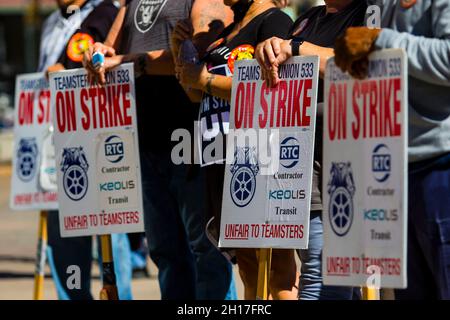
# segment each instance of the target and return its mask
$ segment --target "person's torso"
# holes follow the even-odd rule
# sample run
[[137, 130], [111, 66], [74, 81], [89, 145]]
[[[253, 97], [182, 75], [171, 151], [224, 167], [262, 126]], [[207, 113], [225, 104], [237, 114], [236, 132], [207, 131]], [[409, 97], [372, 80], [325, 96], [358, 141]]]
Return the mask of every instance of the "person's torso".
[[133, 52], [133, 53], [160, 50], [170, 49], [170, 36], [176, 24], [179, 20], [187, 19], [190, 16], [193, 0], [130, 0], [127, 6], [127, 11], [123, 25], [120, 52], [126, 53]]
[[104, 42], [118, 12], [118, 8], [112, 0], [105, 0], [97, 5], [82, 22], [79, 29], [76, 30], [69, 40], [64, 51], [61, 54], [59, 61], [67, 69], [81, 68], [84, 52], [92, 45], [96, 42]]
[[103, 0], [89, 0], [82, 5], [79, 10], [73, 11], [71, 15], [67, 9], [58, 9], [49, 16], [44, 23], [43, 26], [41, 38], [38, 71], [43, 72], [49, 67], [57, 63], [67, 45], [67, 43], [76, 31], [80, 28], [82, 23], [91, 13], [97, 6], [101, 4]]
[[[254, 58], [255, 48], [261, 42], [272, 36], [276, 36], [282, 38], [286, 38], [293, 21], [285, 14], [276, 8], [271, 8], [255, 17], [236, 34], [230, 37], [235, 24], [233, 24], [226, 28], [216, 41], [210, 45], [203, 60], [206, 64], [209, 72], [214, 74], [231, 77], [234, 72], [234, 65], [236, 61]], [[218, 154], [212, 161], [205, 159], [205, 151], [208, 145], [214, 142], [214, 139], [220, 134], [227, 134], [229, 129], [230, 108], [230, 104], [227, 100], [204, 93], [200, 106], [199, 122], [200, 128], [200, 136], [202, 148], [202, 160], [204, 164], [209, 164], [214, 162], [221, 163], [224, 159], [225, 153], [224, 151], [221, 158]], [[268, 25], [273, 25], [273, 32], [268, 31]]]
[[[172, 132], [179, 128], [192, 130], [197, 104], [191, 103], [175, 76], [145, 75], [136, 79], [136, 98], [138, 125], [141, 149], [163, 150], [167, 151], [172, 146], [171, 139]], [[188, 19], [192, 8], [193, 0], [132, 0], [127, 2], [127, 11], [122, 28], [119, 49], [119, 53], [125, 54], [132, 53], [141, 53], [162, 50], [170, 50], [170, 38], [173, 30], [179, 20]]]
[[[414, 76], [410, 70], [408, 81], [408, 94], [409, 110], [408, 114], [409, 134], [409, 161], [414, 162], [429, 159], [450, 152], [450, 93], [449, 86], [444, 86], [422, 80]], [[388, 28], [403, 33], [408, 33], [419, 37], [441, 39], [449, 39], [450, 33], [450, 15], [445, 15], [445, 11], [437, 12], [439, 7], [448, 11], [449, 5], [443, 0], [419, 0], [415, 1], [395, 0], [368, 0], [382, 8], [382, 28]]]
[[[296, 21], [291, 31], [291, 37], [299, 37], [303, 40], [322, 47], [333, 48], [335, 44], [336, 39], [344, 33], [347, 28], [354, 26], [363, 26], [365, 22], [365, 18], [367, 9], [367, 4], [365, 1], [355, 0], [343, 10], [337, 13], [327, 14], [325, 6], [316, 7], [309, 10]], [[322, 210], [321, 187], [321, 174], [323, 127], [323, 107], [322, 109], [324, 81], [319, 78], [318, 97], [318, 108], [316, 126], [315, 144], [314, 153], [314, 170], [311, 201], [311, 211]]]

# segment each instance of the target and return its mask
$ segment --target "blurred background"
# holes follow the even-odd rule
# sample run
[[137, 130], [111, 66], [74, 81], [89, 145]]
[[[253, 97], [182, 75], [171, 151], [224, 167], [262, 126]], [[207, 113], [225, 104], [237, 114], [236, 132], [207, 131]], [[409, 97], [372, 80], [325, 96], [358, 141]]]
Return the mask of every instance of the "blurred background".
[[[13, 142], [14, 102], [14, 93], [15, 79], [17, 74], [35, 72], [37, 68], [41, 27], [44, 20], [56, 7], [56, 0], [0, 0], [0, 299], [31, 299], [33, 295], [33, 282], [37, 240], [38, 221], [39, 217], [38, 212], [12, 212], [9, 207], [9, 199]], [[156, 267], [149, 262], [149, 277], [135, 278], [133, 282], [133, 294], [136, 299], [159, 299], [159, 290], [156, 276], [157, 272]], [[319, 0], [291, 0], [290, 6], [284, 9], [294, 20], [309, 7], [324, 3]], [[44, 299], [56, 299], [56, 293], [47, 267], [44, 294]], [[92, 291], [95, 297], [100, 289], [100, 281], [98, 267], [94, 266], [93, 272], [94, 280]], [[236, 279], [240, 298], [242, 298], [242, 285], [236, 272]]]

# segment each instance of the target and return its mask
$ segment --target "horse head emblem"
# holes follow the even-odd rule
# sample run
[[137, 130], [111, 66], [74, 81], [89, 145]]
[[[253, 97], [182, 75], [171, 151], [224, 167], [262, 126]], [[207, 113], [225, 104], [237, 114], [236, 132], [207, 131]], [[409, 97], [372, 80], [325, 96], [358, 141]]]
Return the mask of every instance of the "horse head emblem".
[[71, 165], [76, 165], [80, 166], [83, 170], [87, 171], [89, 166], [84, 152], [82, 147], [77, 148], [77, 147], [73, 148], [64, 148], [63, 150], [63, 154], [61, 164], [61, 169], [64, 173]]
[[331, 167], [330, 174], [330, 179], [328, 185], [328, 193], [331, 194], [339, 187], [342, 187], [348, 190], [353, 197], [355, 190], [355, 185], [350, 161], [346, 163], [345, 162], [337, 163], [333, 162]]

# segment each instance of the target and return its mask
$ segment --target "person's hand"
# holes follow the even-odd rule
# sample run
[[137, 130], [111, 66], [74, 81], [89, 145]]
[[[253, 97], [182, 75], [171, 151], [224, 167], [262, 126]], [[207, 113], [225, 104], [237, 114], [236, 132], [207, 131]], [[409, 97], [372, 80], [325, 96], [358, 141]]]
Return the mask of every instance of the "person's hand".
[[175, 69], [176, 76], [179, 81], [183, 87], [187, 88], [192, 89], [204, 90], [210, 74], [207, 69], [205, 64], [198, 64], [186, 63], [182, 64], [177, 62]]
[[[105, 73], [108, 68], [107, 57], [112, 57], [116, 55], [114, 48], [105, 45], [98, 42], [93, 45], [89, 46], [89, 49], [85, 51], [83, 58], [83, 67], [87, 70], [88, 74], [88, 81], [92, 84], [97, 84], [95, 83], [103, 84], [106, 82]], [[101, 52], [105, 57], [105, 61], [104, 65], [98, 68], [94, 67], [92, 63], [92, 57], [95, 52]]]
[[292, 55], [290, 40], [284, 40], [276, 37], [272, 37], [258, 45], [255, 52], [255, 57], [259, 64], [261, 68], [262, 79], [266, 81], [267, 85], [270, 87], [276, 86], [279, 82], [278, 72], [279, 66], [288, 60]]
[[193, 33], [193, 29], [192, 24], [190, 19], [179, 20], [175, 27], [172, 33], [171, 38], [171, 48], [173, 56], [175, 63], [178, 58], [180, 48], [181, 44], [184, 40], [191, 39], [192, 39]]
[[374, 44], [382, 29], [372, 29], [365, 27], [349, 27], [343, 35], [336, 40], [335, 49], [335, 64], [345, 72], [347, 71], [351, 75], [356, 78], [363, 78], [367, 76], [368, 66], [368, 55], [375, 50]]

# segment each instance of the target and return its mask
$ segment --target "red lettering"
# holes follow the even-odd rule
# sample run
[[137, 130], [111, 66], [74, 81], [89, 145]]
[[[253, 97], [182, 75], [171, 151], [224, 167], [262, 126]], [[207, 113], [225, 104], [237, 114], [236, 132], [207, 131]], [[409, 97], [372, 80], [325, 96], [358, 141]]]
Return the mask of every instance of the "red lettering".
[[259, 127], [261, 128], [265, 128], [267, 124], [268, 114], [268, 107], [267, 102], [265, 98], [265, 96], [269, 94], [270, 90], [270, 89], [266, 87], [266, 82], [264, 81], [262, 85], [261, 91], [260, 100], [261, 109], [262, 113], [260, 113], [258, 118], [259, 120]]
[[23, 92], [20, 94], [19, 101], [19, 109], [18, 111], [19, 125], [28, 125], [33, 123], [33, 108], [34, 96], [34, 92]]
[[87, 131], [90, 127], [90, 115], [89, 108], [86, 104], [86, 100], [88, 99], [88, 93], [87, 89], [83, 88], [80, 93], [80, 99], [81, 107], [83, 114], [81, 121], [83, 129]]
[[[287, 84], [285, 81], [281, 81], [279, 84], [278, 106], [277, 119], [276, 126], [278, 127], [282, 126], [286, 126], [286, 118], [287, 112], [286, 107], [287, 93]], [[281, 118], [281, 123], [280, 121]]]

